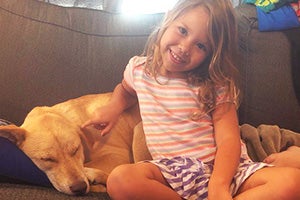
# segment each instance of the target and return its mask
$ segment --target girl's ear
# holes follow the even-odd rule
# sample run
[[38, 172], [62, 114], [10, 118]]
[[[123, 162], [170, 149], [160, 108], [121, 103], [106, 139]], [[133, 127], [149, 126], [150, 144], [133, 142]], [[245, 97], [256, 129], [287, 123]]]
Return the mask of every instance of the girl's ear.
[[19, 146], [20, 146], [25, 139], [26, 131], [26, 130], [15, 125], [7, 125], [3, 126], [0, 126], [0, 137], [2, 137], [6, 138], [16, 145]]

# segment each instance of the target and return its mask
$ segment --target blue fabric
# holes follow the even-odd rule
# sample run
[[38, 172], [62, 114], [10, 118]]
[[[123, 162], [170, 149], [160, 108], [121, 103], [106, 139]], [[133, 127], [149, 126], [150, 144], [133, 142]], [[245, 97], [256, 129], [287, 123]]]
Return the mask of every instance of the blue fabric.
[[253, 4], [262, 9], [263, 11], [268, 13], [269, 12], [277, 9], [283, 6], [293, 2], [298, 2], [298, 0], [276, 0], [278, 1], [270, 0], [244, 0], [244, 3]]
[[26, 154], [22, 151], [15, 145], [7, 139], [0, 137], [0, 175], [6, 177], [15, 179], [33, 184], [44, 186], [52, 186], [52, 185], [44, 172], [39, 169]]
[[288, 29], [298, 27], [300, 27], [300, 22], [299, 22], [295, 12], [291, 6], [287, 5], [285, 5], [276, 10], [274, 10], [268, 13], [264, 12], [263, 10], [256, 6], [257, 10], [258, 26], [259, 31], [276, 31]]

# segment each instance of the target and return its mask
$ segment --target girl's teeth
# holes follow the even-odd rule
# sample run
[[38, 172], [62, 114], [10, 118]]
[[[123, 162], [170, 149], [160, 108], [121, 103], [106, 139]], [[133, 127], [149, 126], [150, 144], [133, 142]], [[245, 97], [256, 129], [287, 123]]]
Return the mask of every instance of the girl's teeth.
[[173, 58], [179, 62], [181, 62], [181, 61], [180, 57], [179, 57], [171, 51], [171, 56], [172, 54]]

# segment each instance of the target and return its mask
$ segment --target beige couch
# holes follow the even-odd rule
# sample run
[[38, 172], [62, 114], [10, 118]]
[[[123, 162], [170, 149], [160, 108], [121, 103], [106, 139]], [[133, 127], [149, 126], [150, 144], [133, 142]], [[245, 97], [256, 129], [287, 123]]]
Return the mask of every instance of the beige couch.
[[[26, 115], [33, 107], [41, 105], [52, 105], [73, 98], [88, 94], [112, 91], [116, 84], [121, 81], [124, 68], [130, 57], [141, 53], [148, 36], [155, 26], [162, 18], [162, 14], [144, 15], [132, 18], [100, 11], [75, 8], [63, 8], [32, 0], [0, 0], [0, 86], [0, 118], [5, 119], [20, 125]], [[299, 52], [294, 53], [294, 46], [288, 39], [299, 35], [299, 28], [289, 36], [285, 33], [259, 33], [256, 28], [251, 26], [253, 22], [245, 20], [245, 14], [253, 13], [253, 7], [238, 7], [241, 35], [240, 33], [242, 62], [241, 69], [244, 77], [245, 93], [245, 98], [240, 111], [241, 123], [249, 123], [255, 125], [263, 123], [276, 124], [300, 132], [300, 109], [296, 94], [299, 96], [299, 87], [296, 91], [292, 84], [299, 85], [298, 75], [292, 76], [292, 70], [299, 73]], [[21, 184], [7, 184], [8, 180], [0, 177], [0, 187], [1, 199], [71, 199], [71, 197], [59, 193], [53, 189]], [[107, 199], [107, 194], [90, 194], [86, 196], [76, 199]], [[299, 51], [299, 36], [296, 44]]]

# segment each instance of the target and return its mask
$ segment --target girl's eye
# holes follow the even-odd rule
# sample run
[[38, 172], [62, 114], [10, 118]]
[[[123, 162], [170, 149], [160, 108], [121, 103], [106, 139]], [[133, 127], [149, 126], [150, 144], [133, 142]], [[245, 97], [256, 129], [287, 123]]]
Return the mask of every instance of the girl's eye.
[[187, 34], [187, 30], [185, 28], [181, 27], [177, 28], [179, 29], [179, 31], [182, 35], [186, 35]]
[[203, 50], [206, 51], [206, 46], [204, 44], [200, 43], [198, 43], [197, 46], [198, 48]]

